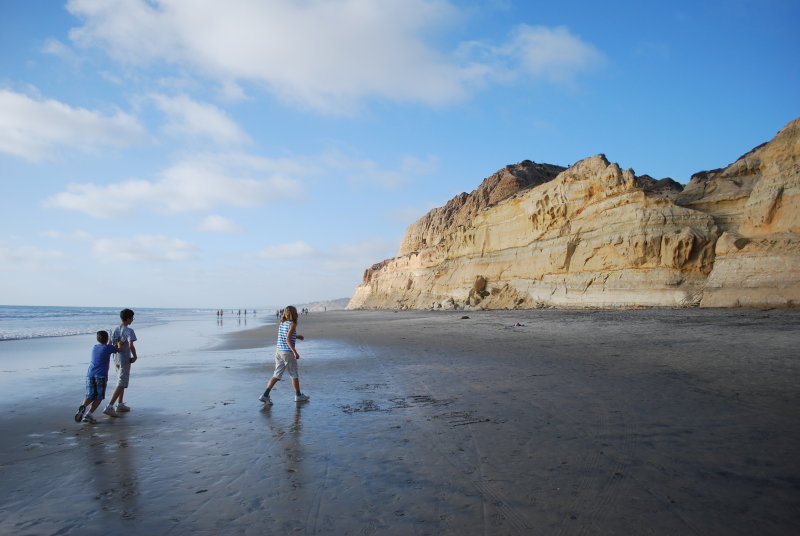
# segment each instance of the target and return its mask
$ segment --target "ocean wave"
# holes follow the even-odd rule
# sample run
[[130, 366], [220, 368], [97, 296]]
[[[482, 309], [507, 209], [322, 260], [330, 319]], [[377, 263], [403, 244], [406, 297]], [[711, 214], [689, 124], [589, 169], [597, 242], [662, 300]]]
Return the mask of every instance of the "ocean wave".
[[[25, 306], [0, 306], [0, 341], [83, 335], [95, 333], [100, 330], [110, 330], [119, 323], [119, 308], [83, 307]], [[143, 328], [186, 319], [195, 319], [201, 316], [213, 317], [214, 311], [194, 309], [172, 309], [136, 308], [136, 327]]]

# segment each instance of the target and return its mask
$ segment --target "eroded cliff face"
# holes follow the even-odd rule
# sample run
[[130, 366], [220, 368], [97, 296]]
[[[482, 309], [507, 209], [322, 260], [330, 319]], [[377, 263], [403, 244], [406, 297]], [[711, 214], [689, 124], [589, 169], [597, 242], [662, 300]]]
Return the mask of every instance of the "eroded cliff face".
[[713, 269], [705, 285], [701, 305], [712, 307], [749, 306], [800, 306], [800, 118], [787, 125], [771, 142], [758, 147], [724, 169], [695, 175], [677, 199], [679, 205], [710, 213], [721, 232], [716, 244]]
[[460, 227], [468, 225], [478, 213], [520, 192], [550, 181], [566, 168], [559, 166], [524, 161], [515, 165], [510, 165], [484, 180], [476, 190], [469, 194], [463, 193], [450, 200], [444, 207], [434, 209], [408, 228], [401, 243], [399, 256], [438, 245], [443, 238]]
[[680, 306], [797, 306], [800, 302], [800, 246], [798, 222], [800, 179], [800, 119], [785, 127], [774, 140], [752, 151], [727, 168], [695, 175], [685, 189], [670, 179], [659, 181], [621, 169], [601, 155], [585, 159], [566, 169], [526, 161], [506, 168], [488, 178], [472, 193], [459, 195], [443, 207], [435, 209], [408, 228], [397, 257], [386, 260], [368, 269], [347, 308], [492, 308]]

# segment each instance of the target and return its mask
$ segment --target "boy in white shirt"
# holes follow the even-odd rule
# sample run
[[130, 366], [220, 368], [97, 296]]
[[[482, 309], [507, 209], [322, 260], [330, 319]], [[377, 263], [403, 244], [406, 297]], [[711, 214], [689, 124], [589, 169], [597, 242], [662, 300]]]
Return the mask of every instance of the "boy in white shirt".
[[137, 339], [134, 330], [129, 326], [134, 320], [134, 311], [126, 308], [120, 312], [121, 323], [113, 331], [111, 336], [113, 344], [118, 344], [120, 350], [113, 358], [118, 377], [117, 385], [107, 407], [102, 413], [114, 417], [118, 416], [118, 412], [127, 412], [131, 410], [123, 401], [125, 390], [129, 385], [130, 367], [138, 358], [137, 352], [134, 343]]

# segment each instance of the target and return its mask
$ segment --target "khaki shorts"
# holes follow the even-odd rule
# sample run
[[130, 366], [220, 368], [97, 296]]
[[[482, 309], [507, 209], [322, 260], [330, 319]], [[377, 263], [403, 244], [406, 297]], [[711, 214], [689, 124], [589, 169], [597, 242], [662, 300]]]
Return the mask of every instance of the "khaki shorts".
[[275, 370], [272, 376], [280, 380], [286, 370], [291, 378], [298, 378], [298, 370], [297, 361], [292, 352], [286, 351], [276, 351], [275, 358]]
[[117, 387], [127, 388], [129, 383], [130, 371], [131, 364], [130, 357], [122, 355], [114, 354], [113, 359], [117, 374]]

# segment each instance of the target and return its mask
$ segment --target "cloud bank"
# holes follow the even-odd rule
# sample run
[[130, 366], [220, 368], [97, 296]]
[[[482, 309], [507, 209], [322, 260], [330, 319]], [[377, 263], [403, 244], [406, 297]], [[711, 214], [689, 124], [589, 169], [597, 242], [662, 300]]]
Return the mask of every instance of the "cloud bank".
[[138, 235], [121, 239], [99, 239], [95, 241], [92, 252], [95, 258], [104, 263], [141, 263], [187, 261], [195, 258], [196, 246], [186, 241], [161, 235]]
[[290, 175], [301, 170], [299, 166], [286, 162], [242, 154], [206, 154], [190, 156], [177, 162], [161, 173], [161, 180], [154, 181], [134, 179], [106, 185], [88, 183], [68, 185], [67, 190], [56, 194], [45, 200], [45, 207], [74, 210], [99, 218], [108, 218], [143, 210], [154, 210], [166, 213], [176, 213], [209, 210], [222, 206], [237, 207], [253, 207], [284, 199], [295, 199], [301, 195], [302, 188], [298, 180]]
[[229, 0], [224, 3], [210, 0], [130, 0], [126, 2], [108, 2], [104, 0], [72, 0], [66, 5], [71, 13], [85, 22], [71, 31], [70, 38], [77, 47], [100, 47], [118, 62], [142, 67], [163, 64], [178, 65], [219, 83], [221, 94], [240, 94], [240, 82], [254, 84], [295, 105], [331, 114], [352, 114], [364, 100], [379, 99], [439, 106], [466, 98], [476, 88], [488, 82], [507, 81], [524, 74], [553, 82], [571, 81], [577, 73], [593, 68], [604, 59], [602, 54], [563, 27], [553, 28], [523, 25], [511, 30], [506, 43], [465, 42], [448, 49], [433, 42], [432, 36], [440, 36], [465, 16], [456, 4], [443, 0], [308, 0], [300, 3], [286, 0]]
[[55, 100], [37, 98], [8, 90], [0, 90], [0, 151], [21, 157], [31, 161], [37, 161], [51, 158], [54, 152], [62, 148], [69, 148], [89, 152], [101, 146], [126, 146], [142, 141], [145, 137], [145, 129], [134, 116], [118, 111], [109, 116], [97, 111], [72, 107]]

